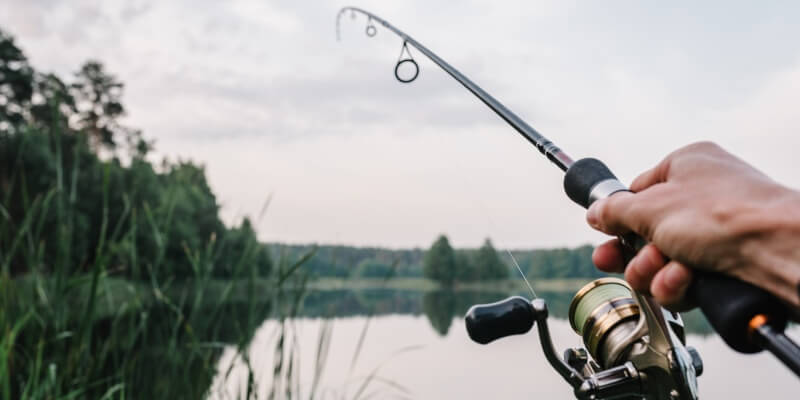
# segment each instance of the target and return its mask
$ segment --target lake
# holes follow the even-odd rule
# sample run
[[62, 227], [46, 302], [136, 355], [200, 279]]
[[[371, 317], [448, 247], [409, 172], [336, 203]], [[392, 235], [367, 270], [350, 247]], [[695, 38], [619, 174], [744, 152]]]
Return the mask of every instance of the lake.
[[[510, 293], [428, 291], [376, 289], [355, 291], [337, 290], [310, 292], [295, 317], [281, 322], [270, 318], [260, 325], [243, 356], [232, 346], [226, 347], [217, 362], [217, 373], [212, 382], [210, 399], [236, 398], [249, 389], [258, 392], [259, 398], [268, 398], [274, 390], [276, 398], [309, 398], [311, 394], [320, 399], [490, 399], [572, 399], [572, 390], [544, 359], [535, 329], [527, 334], [501, 339], [488, 345], [479, 345], [469, 339], [463, 323], [463, 314], [471, 304], [495, 301], [507, 297]], [[698, 378], [701, 399], [786, 399], [795, 398], [800, 381], [770, 354], [742, 355], [730, 350], [719, 337], [713, 334], [703, 317], [696, 311], [683, 316], [689, 333], [687, 343], [699, 350], [704, 362], [704, 374]], [[580, 337], [573, 332], [566, 320], [567, 308], [574, 292], [543, 292], [538, 295], [547, 300], [550, 310], [549, 326], [558, 352], [581, 345]], [[796, 325], [789, 330], [789, 336], [800, 337], [800, 329]]]

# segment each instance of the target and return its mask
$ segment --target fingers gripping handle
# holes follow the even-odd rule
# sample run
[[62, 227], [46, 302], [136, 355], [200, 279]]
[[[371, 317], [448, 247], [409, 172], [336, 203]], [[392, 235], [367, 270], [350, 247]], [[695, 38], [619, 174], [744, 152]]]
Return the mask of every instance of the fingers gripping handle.
[[[689, 298], [699, 306], [711, 324], [729, 346], [740, 352], [749, 353], [759, 352], [761, 348], [750, 338], [750, 321], [758, 315], [767, 315], [771, 325], [781, 329], [785, 326], [787, 318], [785, 307], [773, 296], [767, 292], [746, 282], [718, 274], [695, 270], [695, 277], [687, 292]], [[586, 209], [595, 201], [607, 197], [617, 192], [628, 190], [601, 161], [591, 158], [577, 160], [567, 171], [564, 180], [564, 187], [568, 197]], [[631, 234], [621, 238], [622, 243], [631, 247], [632, 252], [638, 251], [646, 242], [638, 236]]]

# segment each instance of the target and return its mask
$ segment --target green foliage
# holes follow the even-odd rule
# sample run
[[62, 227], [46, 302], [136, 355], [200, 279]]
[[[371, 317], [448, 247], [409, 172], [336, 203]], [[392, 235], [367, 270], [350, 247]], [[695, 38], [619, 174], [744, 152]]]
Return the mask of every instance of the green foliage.
[[571, 278], [575, 277], [590, 278], [595, 278], [607, 275], [595, 268], [591, 260], [591, 255], [593, 251], [593, 247], [589, 245], [585, 245], [574, 249], [561, 248], [555, 249], [547, 249], [527, 251], [515, 251], [513, 252], [520, 266], [529, 278], [539, 278], [543, 279], [554, 278]]
[[460, 249], [455, 251], [456, 276], [456, 280], [460, 282], [472, 282], [478, 280], [480, 275], [480, 271], [477, 264], [473, 261], [474, 257], [474, 251]]
[[[313, 249], [317, 254], [303, 267], [317, 277], [329, 278], [368, 277], [361, 274], [361, 264], [374, 264], [375, 268], [385, 269], [395, 264], [394, 277], [423, 277], [424, 251], [419, 249], [386, 249], [369, 247], [365, 248], [344, 246], [308, 245], [284, 245], [272, 244], [272, 259], [282, 255], [296, 258]], [[572, 249], [513, 250], [513, 254], [528, 277], [541, 279], [562, 278], [593, 278], [605, 275], [595, 268], [591, 261], [592, 246], [586, 245]], [[454, 249], [455, 257], [455, 282], [474, 282], [483, 279], [515, 279], [518, 275], [504, 251], [495, 253], [499, 263], [479, 264], [477, 260], [479, 249]], [[495, 267], [487, 270], [483, 265], [492, 265]], [[370, 274], [370, 277], [383, 277]], [[495, 258], [489, 255], [488, 259]], [[500, 264], [505, 264], [501, 269]]]
[[355, 277], [370, 278], [383, 278], [392, 275], [393, 270], [392, 266], [375, 259], [366, 259], [357, 264]]
[[446, 286], [452, 285], [455, 280], [456, 274], [456, 259], [454, 251], [445, 235], [440, 235], [437, 239], [425, 254], [423, 272], [425, 277], [438, 282]]
[[[385, 266], [394, 268], [392, 275], [396, 277], [422, 277], [422, 259], [424, 252], [420, 249], [394, 250], [369, 247], [358, 247], [331, 245], [298, 245], [272, 244], [273, 258], [282, 255], [290, 257], [296, 257], [313, 250], [316, 256], [304, 265], [305, 270], [310, 272], [317, 277], [344, 278], [360, 276], [359, 267], [362, 263], [381, 264]], [[385, 275], [375, 276], [383, 279]]]
[[501, 260], [488, 237], [482, 246], [478, 250], [473, 262], [477, 267], [478, 279], [483, 280], [507, 279], [509, 276], [509, 269]]
[[142, 139], [140, 131], [122, 126], [117, 120], [126, 114], [121, 100], [124, 85], [117, 78], [105, 71], [104, 66], [98, 61], [90, 60], [83, 64], [79, 71], [75, 75], [75, 79], [69, 86], [69, 91], [74, 105], [72, 123], [78, 129], [86, 133], [95, 147], [103, 147], [113, 150], [119, 145], [119, 138], [123, 137], [128, 144], [130, 153], [138, 157], [143, 157], [149, 149], [149, 144]]
[[507, 279], [509, 275], [509, 270], [497, 253], [490, 240], [486, 239], [483, 245], [478, 250], [460, 250], [453, 252], [446, 237], [442, 235], [437, 240], [425, 256], [425, 276], [449, 286], [455, 280], [462, 282], [468, 282]]
[[0, 131], [6, 133], [25, 120], [25, 108], [29, 106], [34, 92], [33, 80], [34, 73], [22, 51], [16, 46], [12, 37], [0, 29], [0, 84]]
[[228, 278], [237, 276], [244, 266], [237, 262], [246, 256], [249, 261], [254, 263], [252, 270], [259, 276], [268, 276], [272, 271], [272, 261], [268, 247], [257, 240], [256, 235], [249, 218], [244, 218], [240, 226], [228, 230], [224, 235], [219, 248], [219, 256], [216, 262], [216, 266], [213, 271], [214, 276], [220, 278]]

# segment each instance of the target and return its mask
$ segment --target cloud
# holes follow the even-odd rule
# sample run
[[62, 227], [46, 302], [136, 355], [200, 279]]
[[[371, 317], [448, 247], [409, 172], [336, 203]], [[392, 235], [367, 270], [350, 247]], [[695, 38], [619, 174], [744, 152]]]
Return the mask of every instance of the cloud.
[[[335, 42], [336, 2], [234, 1], [113, 2], [9, 0], [0, 5], [0, 24], [15, 34], [36, 67], [66, 76], [88, 58], [99, 58], [125, 82], [129, 122], [157, 140], [161, 155], [191, 157], [206, 163], [212, 185], [225, 204], [224, 215], [230, 221], [243, 214], [256, 215], [269, 191], [277, 195], [261, 233], [273, 240], [340, 242], [385, 245], [425, 245], [440, 231], [449, 231], [457, 244], [478, 244], [489, 234], [499, 246], [531, 247], [599, 241], [599, 237], [584, 226], [582, 211], [560, 193], [560, 173], [505, 124], [416, 50], [411, 50], [421, 68], [419, 80], [407, 86], [396, 82], [392, 74], [402, 41], [381, 27], [373, 40], [364, 36], [364, 17], [342, 19], [342, 42]], [[697, 4], [628, 4], [623, 6], [557, 1], [465, 2], [454, 8], [450, 2], [367, 2], [363, 5], [419, 39], [572, 155], [601, 157], [626, 181], [677, 147], [701, 139], [715, 139], [789, 183], [792, 177], [791, 149], [800, 144], [796, 138], [800, 45], [800, 29], [789, 16], [797, 14], [798, 4], [762, 6], [716, 2]]]

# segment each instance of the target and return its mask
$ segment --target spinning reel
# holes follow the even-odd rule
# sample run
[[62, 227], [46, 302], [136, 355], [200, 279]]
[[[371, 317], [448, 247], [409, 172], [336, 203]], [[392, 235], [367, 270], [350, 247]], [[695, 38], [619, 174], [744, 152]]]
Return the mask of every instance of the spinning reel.
[[569, 321], [574, 331], [582, 337], [585, 348], [571, 348], [566, 350], [562, 359], [556, 354], [547, 323], [548, 311], [545, 299], [537, 298], [531, 301], [517, 295], [492, 304], [473, 306], [466, 315], [466, 328], [473, 341], [485, 344], [506, 336], [527, 333], [536, 323], [542, 348], [549, 363], [573, 388], [577, 399], [606, 399], [693, 400], [698, 398], [696, 377], [701, 376], [703, 365], [699, 354], [694, 348], [685, 346], [685, 330], [680, 316], [660, 307], [650, 298], [632, 290], [625, 281], [609, 277], [592, 281], [579, 290], [572, 300], [569, 311]]

